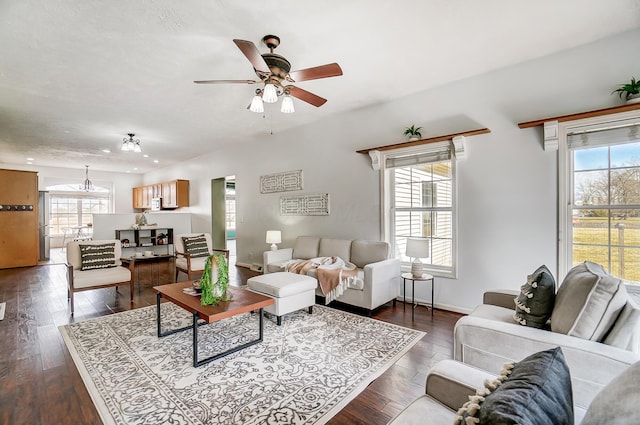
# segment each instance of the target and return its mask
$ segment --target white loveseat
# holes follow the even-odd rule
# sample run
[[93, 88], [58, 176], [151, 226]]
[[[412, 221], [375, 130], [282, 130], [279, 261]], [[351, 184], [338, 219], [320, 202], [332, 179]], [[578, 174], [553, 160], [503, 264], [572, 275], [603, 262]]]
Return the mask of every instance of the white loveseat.
[[[616, 376], [621, 374], [640, 359], [640, 312], [619, 280], [607, 274], [597, 264], [585, 262], [568, 273], [557, 293], [550, 322], [555, 331], [519, 325], [514, 319], [514, 300], [519, 291], [498, 290], [485, 292], [483, 302], [470, 315], [460, 318], [454, 329], [454, 359], [481, 369], [496, 372], [506, 361], [518, 361], [533, 353], [556, 347], [561, 347], [571, 373], [573, 396], [577, 420], [584, 413], [596, 395]], [[601, 327], [603, 336], [581, 337], [577, 330], [588, 328], [593, 332]], [[561, 332], [563, 323], [568, 330], [566, 334]]]
[[[339, 302], [363, 308], [370, 311], [390, 301], [395, 301], [398, 294], [400, 275], [400, 260], [388, 258], [389, 254], [389, 243], [378, 241], [352, 240], [324, 238], [309, 236], [298, 236], [293, 248], [289, 248], [267, 251], [263, 253], [264, 273], [282, 272], [286, 263], [293, 259], [306, 260], [313, 258], [337, 256], [356, 265], [358, 269], [358, 275], [364, 283], [363, 289], [348, 288], [342, 295], [337, 298]], [[316, 279], [316, 270], [312, 269], [308, 274]], [[321, 290], [317, 289], [316, 294], [323, 297]]]

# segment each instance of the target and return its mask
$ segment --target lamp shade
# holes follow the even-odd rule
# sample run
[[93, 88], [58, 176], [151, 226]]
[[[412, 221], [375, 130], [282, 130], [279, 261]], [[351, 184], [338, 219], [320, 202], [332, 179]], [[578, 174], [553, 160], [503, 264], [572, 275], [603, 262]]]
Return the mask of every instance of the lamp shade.
[[420, 258], [426, 258], [430, 257], [430, 248], [429, 239], [425, 238], [407, 238], [406, 253], [407, 257]]
[[277, 243], [281, 243], [281, 231], [277, 230], [268, 230], [266, 233], [266, 243], [270, 243], [271, 245], [271, 250], [277, 250], [277, 246], [276, 245]]
[[277, 230], [268, 230], [266, 233], [266, 243], [271, 243], [269, 244], [276, 243], [281, 243], [281, 231]]

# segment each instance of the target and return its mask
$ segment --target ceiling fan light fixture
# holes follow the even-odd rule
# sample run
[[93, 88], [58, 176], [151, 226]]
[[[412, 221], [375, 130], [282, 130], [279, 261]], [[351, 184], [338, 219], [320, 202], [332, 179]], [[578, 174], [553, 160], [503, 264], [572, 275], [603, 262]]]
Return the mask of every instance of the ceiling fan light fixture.
[[125, 139], [122, 144], [121, 148], [121, 152], [122, 151], [126, 152], [129, 151], [128, 141]]
[[134, 152], [139, 153], [141, 152], [141, 147], [139, 142], [136, 142], [133, 150]]
[[295, 112], [293, 101], [289, 94], [287, 94], [282, 98], [281, 112], [286, 114]]
[[274, 84], [268, 83], [266, 85], [265, 83], [264, 91], [262, 97], [263, 102], [268, 103], [274, 103], [278, 100], [276, 88]]
[[264, 107], [263, 100], [259, 93], [252, 98], [251, 104], [249, 108], [252, 112], [260, 113], [264, 112]]

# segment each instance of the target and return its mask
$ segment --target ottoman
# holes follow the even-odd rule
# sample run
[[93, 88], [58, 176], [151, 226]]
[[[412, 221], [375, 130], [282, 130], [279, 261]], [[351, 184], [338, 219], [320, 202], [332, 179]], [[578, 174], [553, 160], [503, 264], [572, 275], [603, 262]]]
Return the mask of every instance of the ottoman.
[[263, 309], [277, 317], [277, 324], [281, 325], [283, 315], [307, 307], [310, 315], [312, 312], [312, 307], [315, 303], [315, 290], [317, 286], [317, 279], [308, 276], [286, 272], [277, 272], [253, 277], [247, 280], [248, 289], [254, 292], [274, 298], [275, 303]]

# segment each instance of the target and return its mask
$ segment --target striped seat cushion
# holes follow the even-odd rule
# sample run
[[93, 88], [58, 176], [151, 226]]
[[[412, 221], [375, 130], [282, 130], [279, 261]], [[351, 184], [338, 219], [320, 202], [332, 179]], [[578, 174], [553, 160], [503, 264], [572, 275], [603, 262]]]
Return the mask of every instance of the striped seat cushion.
[[88, 270], [115, 267], [116, 265], [115, 250], [115, 243], [104, 244], [79, 245], [81, 256], [81, 270]]
[[204, 235], [198, 235], [200, 236], [188, 237], [183, 237], [183, 241], [185, 253], [189, 254], [192, 258], [203, 257], [207, 257], [210, 255], [206, 239]]

